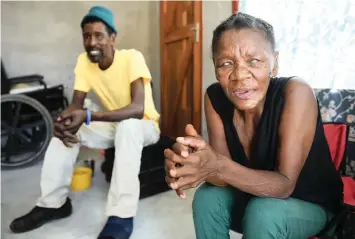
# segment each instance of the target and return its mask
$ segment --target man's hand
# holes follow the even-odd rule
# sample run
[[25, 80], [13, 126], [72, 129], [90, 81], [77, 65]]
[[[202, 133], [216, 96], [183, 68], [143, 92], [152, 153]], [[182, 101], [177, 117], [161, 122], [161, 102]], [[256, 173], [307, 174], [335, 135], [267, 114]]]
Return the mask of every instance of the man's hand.
[[76, 134], [79, 129], [86, 120], [87, 116], [86, 111], [82, 109], [77, 109], [72, 111], [61, 115], [61, 121], [59, 122], [63, 122], [63, 127], [64, 131], [68, 131], [72, 134]]
[[[218, 155], [196, 132], [192, 125], [187, 125], [185, 130], [187, 135], [186, 137], [179, 137], [172, 150], [166, 148], [165, 153], [166, 160], [165, 164], [166, 170], [166, 180], [170, 187], [176, 190], [179, 196], [183, 190], [196, 187], [202, 183], [206, 178], [217, 175]], [[193, 148], [194, 152], [190, 153], [188, 152], [188, 148]]]
[[79, 141], [76, 135], [64, 130], [65, 125], [68, 124], [66, 125], [70, 124], [70, 120], [69, 120], [62, 122], [58, 122], [54, 123], [54, 136], [58, 138], [62, 141], [64, 145], [68, 147], [72, 147], [72, 145], [78, 143]]
[[74, 111], [78, 110], [78, 108], [72, 105], [71, 105], [61, 113], [54, 124], [54, 136], [58, 138], [68, 147], [72, 147], [72, 145], [78, 143], [79, 141], [76, 135], [75, 136], [76, 131], [75, 133], [65, 129], [72, 125], [72, 118], [67, 116], [70, 116]]

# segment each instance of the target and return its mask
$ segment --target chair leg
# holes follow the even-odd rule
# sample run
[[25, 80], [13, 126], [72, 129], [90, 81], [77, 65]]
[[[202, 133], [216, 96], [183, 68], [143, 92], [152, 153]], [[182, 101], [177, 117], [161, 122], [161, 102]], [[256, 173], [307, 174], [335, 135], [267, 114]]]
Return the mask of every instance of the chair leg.
[[[349, 210], [347, 207], [344, 207], [338, 214], [333, 217], [325, 227], [317, 236], [319, 238], [327, 238], [326, 236], [334, 227], [335, 229], [334, 234], [335, 234], [337, 239], [339, 239], [338, 235], [341, 230], [341, 226], [343, 223]], [[332, 238], [331, 236], [330, 238]]]
[[337, 236], [337, 239], [355, 239], [355, 210], [354, 206], [347, 205], [347, 213], [343, 219], [339, 224], [339, 228]]

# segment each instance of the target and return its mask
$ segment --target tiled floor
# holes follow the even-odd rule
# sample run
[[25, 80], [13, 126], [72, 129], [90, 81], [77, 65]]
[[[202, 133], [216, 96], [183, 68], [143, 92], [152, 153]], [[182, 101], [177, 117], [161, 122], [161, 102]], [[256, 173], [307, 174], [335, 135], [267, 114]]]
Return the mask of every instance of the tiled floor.
[[[74, 211], [71, 217], [47, 224], [38, 229], [25, 234], [14, 235], [9, 231], [8, 226], [12, 219], [26, 213], [33, 207], [36, 200], [39, 195], [39, 182], [41, 165], [36, 165], [25, 169], [1, 171], [1, 221], [2, 227], [1, 234], [1, 238], [8, 239], [95, 239], [106, 219], [104, 213], [108, 185], [104, 179], [103, 175], [98, 169], [94, 179], [92, 188], [84, 192], [72, 192], [70, 196], [72, 200]], [[183, 200], [178, 198], [172, 191], [164, 193], [160, 194], [141, 200], [139, 204], [139, 210], [135, 222], [135, 228], [131, 239], [191, 239], [195, 238], [192, 218], [191, 205], [194, 191], [187, 191], [187, 199]], [[242, 237], [233, 233], [230, 238], [237, 239]]]

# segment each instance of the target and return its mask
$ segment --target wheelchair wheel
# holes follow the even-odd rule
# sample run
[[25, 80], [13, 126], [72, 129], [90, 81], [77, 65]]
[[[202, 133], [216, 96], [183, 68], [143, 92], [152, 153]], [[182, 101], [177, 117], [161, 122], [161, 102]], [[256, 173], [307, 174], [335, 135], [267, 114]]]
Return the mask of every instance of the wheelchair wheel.
[[6, 94], [1, 96], [1, 168], [15, 168], [30, 165], [42, 159], [42, 157], [52, 137], [53, 129], [53, 122], [51, 114], [48, 111], [40, 102], [35, 99], [28, 96], [19, 94], [17, 95]]

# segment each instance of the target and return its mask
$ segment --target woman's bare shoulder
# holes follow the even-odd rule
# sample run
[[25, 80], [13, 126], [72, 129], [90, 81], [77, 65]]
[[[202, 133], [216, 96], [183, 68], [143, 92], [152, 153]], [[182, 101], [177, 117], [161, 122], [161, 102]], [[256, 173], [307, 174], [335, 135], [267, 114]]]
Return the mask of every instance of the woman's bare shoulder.
[[[298, 118], [299, 115], [302, 115], [307, 118], [308, 117], [317, 119], [317, 101], [313, 90], [311, 86], [307, 82], [307, 81], [299, 77], [292, 77], [286, 84], [284, 88], [284, 108], [283, 112], [282, 119], [283, 120], [287, 119], [294, 123], [296, 122], [290, 119]], [[305, 119], [299, 119], [304, 122], [305, 122]], [[291, 118], [287, 117], [290, 116]]]
[[291, 77], [287, 82], [284, 89], [286, 98], [287, 96], [296, 92], [299, 94], [308, 94], [314, 95], [312, 87], [308, 84], [306, 80], [300, 77]]

